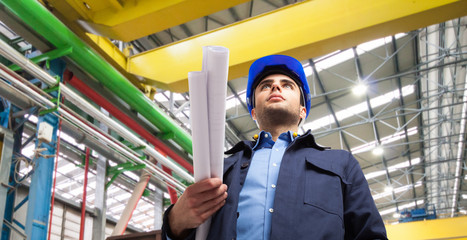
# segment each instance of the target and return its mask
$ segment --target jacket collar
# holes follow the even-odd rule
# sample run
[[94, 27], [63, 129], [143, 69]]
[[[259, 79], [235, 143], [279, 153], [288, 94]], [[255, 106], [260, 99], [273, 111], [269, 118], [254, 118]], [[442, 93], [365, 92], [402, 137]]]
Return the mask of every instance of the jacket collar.
[[295, 139], [295, 140], [289, 148], [292, 148], [300, 146], [305, 147], [317, 149], [317, 150], [322, 151], [326, 149], [330, 149], [330, 147], [324, 147], [317, 144], [315, 139], [313, 135], [311, 134], [311, 130], [309, 130], [304, 134], [302, 135]]
[[[329, 149], [329, 147], [325, 147], [319, 146], [316, 142], [314, 137], [311, 133], [311, 130], [308, 130], [306, 133], [296, 138], [294, 142], [289, 146], [289, 148], [298, 147], [298, 146], [314, 148], [318, 150], [322, 151], [326, 149]], [[238, 143], [230, 149], [224, 153], [227, 154], [233, 154], [240, 151], [245, 150], [249, 152], [251, 154], [252, 150], [256, 143], [256, 141], [251, 141], [243, 140]]]
[[245, 150], [249, 150], [251, 153], [253, 147], [256, 143], [256, 141], [250, 141], [244, 140], [237, 143], [237, 144], [230, 149], [225, 152], [225, 154], [233, 154], [240, 151]]

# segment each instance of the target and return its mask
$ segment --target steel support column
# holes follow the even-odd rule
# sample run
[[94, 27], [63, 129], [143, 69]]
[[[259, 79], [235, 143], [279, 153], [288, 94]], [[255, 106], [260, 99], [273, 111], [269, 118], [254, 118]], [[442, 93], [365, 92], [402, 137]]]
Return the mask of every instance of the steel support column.
[[[107, 163], [107, 158], [98, 152], [96, 167], [96, 184], [94, 204], [95, 212], [96, 216], [93, 221], [93, 228], [92, 232], [93, 240], [105, 240], [106, 213], [106, 207], [107, 193], [105, 185], [107, 179], [106, 175]], [[108, 134], [108, 127], [100, 122], [100, 129]], [[101, 112], [108, 116], [110, 115], [105, 109], [101, 108]]]
[[[9, 186], [9, 181], [10, 171], [12, 160], [14, 139], [13, 138], [13, 133], [6, 128], [0, 127], [0, 226], [3, 226], [4, 215], [6, 212], [7, 203], [6, 205], [8, 191], [12, 189]], [[0, 235], [0, 238], [4, 234]]]
[[[11, 164], [9, 172], [8, 185], [10, 189], [8, 190], [7, 195], [5, 207], [4, 217], [3, 217], [6, 222], [10, 223], [9, 226], [13, 222], [14, 214], [15, 201], [16, 197], [16, 192], [18, 184], [15, 180], [18, 176], [15, 170], [15, 164]], [[13, 147], [13, 152], [9, 161], [13, 161], [14, 154], [20, 154], [22, 145], [22, 137], [24, 125], [24, 117], [20, 117], [12, 120], [12, 128], [14, 129], [14, 133], [13, 138], [14, 138]], [[10, 238], [11, 230], [8, 225], [1, 222], [2, 227], [2, 231], [1, 240], [5, 239], [7, 240]], [[13, 112], [17, 112], [21, 110], [20, 109], [12, 105]]]
[[[46, 239], [47, 235], [51, 200], [54, 167], [56, 159], [55, 160], [57, 145], [57, 133], [59, 122], [59, 118], [51, 112], [44, 115], [39, 114], [37, 126], [39, 135], [41, 125], [48, 124], [52, 129], [51, 142], [38, 138], [36, 141], [36, 150], [33, 161], [34, 166], [33, 169], [34, 172], [31, 177], [31, 183], [29, 191], [29, 202], [25, 227], [28, 240], [33, 239]], [[55, 60], [50, 63], [51, 68], [49, 71], [50, 74], [62, 76], [64, 68], [64, 62], [59, 60]], [[50, 93], [54, 97], [59, 97], [58, 92], [57, 91]]]
[[163, 216], [164, 210], [164, 195], [163, 191], [159, 188], [156, 187], [155, 191], [154, 192], [154, 228], [157, 230], [161, 229], [162, 225]]
[[[51, 195], [52, 179], [54, 167], [55, 154], [57, 135], [58, 121], [58, 117], [52, 114], [48, 114], [39, 118], [37, 127], [44, 123], [50, 124], [53, 128], [52, 141], [49, 143], [43, 142], [38, 139], [36, 142], [37, 155], [38, 155], [34, 162], [35, 162], [34, 172], [32, 176], [29, 192], [29, 201], [27, 213], [26, 228], [26, 235], [28, 236], [28, 240], [33, 239], [46, 239], [47, 235]], [[39, 151], [39, 149], [46, 149], [43, 151]]]

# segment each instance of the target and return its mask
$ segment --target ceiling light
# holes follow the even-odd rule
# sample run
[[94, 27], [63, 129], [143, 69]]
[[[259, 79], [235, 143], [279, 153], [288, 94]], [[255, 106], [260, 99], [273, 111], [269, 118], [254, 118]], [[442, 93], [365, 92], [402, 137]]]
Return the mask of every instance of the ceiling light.
[[[354, 105], [346, 108], [335, 113], [335, 115], [339, 121], [343, 120], [361, 113], [368, 111], [368, 105], [366, 101]], [[370, 104], [372, 108], [378, 107], [388, 103], [400, 97], [399, 89], [397, 89], [374, 98], [370, 99]], [[304, 124], [304, 128], [312, 130], [312, 131], [320, 128], [325, 126], [329, 126], [335, 122], [333, 114], [328, 114], [330, 115], [325, 116]], [[409, 85], [402, 88], [402, 96], [407, 96], [414, 93], [414, 85]], [[241, 99], [245, 99], [244, 97]]]
[[368, 87], [367, 85], [361, 82], [360, 81], [357, 85], [352, 88], [352, 91], [355, 95], [360, 96], [366, 93], [366, 91]]
[[384, 190], [384, 192], [388, 193], [393, 191], [395, 189], [391, 186], [386, 186]]
[[467, 199], [467, 194], [462, 194], [462, 198], [464, 199]]
[[393, 214], [393, 217], [396, 218], [400, 218], [400, 213], [397, 212]]
[[380, 146], [376, 146], [378, 147], [375, 147], [372, 151], [373, 154], [378, 156], [383, 154], [384, 151], [382, 147]]

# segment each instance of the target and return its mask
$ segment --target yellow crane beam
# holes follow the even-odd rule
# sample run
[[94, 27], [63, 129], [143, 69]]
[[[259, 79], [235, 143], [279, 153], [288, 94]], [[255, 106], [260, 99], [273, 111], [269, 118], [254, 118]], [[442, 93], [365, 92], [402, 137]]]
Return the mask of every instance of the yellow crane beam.
[[130, 57], [128, 61], [128, 72], [148, 79], [156, 86], [176, 92], [184, 92], [188, 91], [187, 72], [200, 70], [202, 61], [202, 46], [211, 45], [220, 45], [230, 49], [230, 60], [229, 79], [234, 79], [246, 75], [248, 67], [254, 60], [262, 56], [272, 54], [287, 54], [302, 60], [323, 55], [341, 49], [345, 49], [367, 41], [391, 35], [402, 32], [406, 32], [466, 15], [467, 0], [353, 0], [312, 0], [298, 3], [261, 15], [238, 22], [231, 25], [184, 40]]
[[433, 239], [431, 240], [440, 239], [467, 239], [467, 216], [462, 216], [464, 217], [448, 218], [431, 220], [394, 224], [396, 225], [386, 225], [387, 235], [388, 233], [388, 239], [402, 239], [419, 240], [423, 239], [426, 240]]
[[[127, 42], [173, 27], [237, 5], [249, 1], [247, 0], [231, 0], [227, 1], [211, 0], [122, 0], [103, 0], [99, 1], [79, 0], [48, 0], [49, 4], [58, 10], [71, 21], [75, 21], [80, 20], [81, 24], [86, 26], [86, 28], [92, 32], [112, 39], [121, 40]], [[70, 8], [74, 9], [74, 14], [69, 14]]]

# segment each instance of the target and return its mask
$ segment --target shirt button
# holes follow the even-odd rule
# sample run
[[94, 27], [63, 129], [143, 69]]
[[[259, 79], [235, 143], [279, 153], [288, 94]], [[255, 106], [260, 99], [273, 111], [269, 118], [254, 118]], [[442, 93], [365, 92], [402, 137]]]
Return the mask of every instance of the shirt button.
[[273, 213], [274, 211], [273, 207], [272, 209], [271, 207], [269, 210], [270, 213]]
[[274, 150], [279, 151], [279, 149], [277, 148]]
[[277, 164], [275, 163], [273, 163], [273, 166], [277, 166]]
[[267, 138], [268, 138], [268, 134], [265, 134], [264, 137]]
[[271, 187], [274, 188], [277, 186], [274, 184], [272, 184]]

